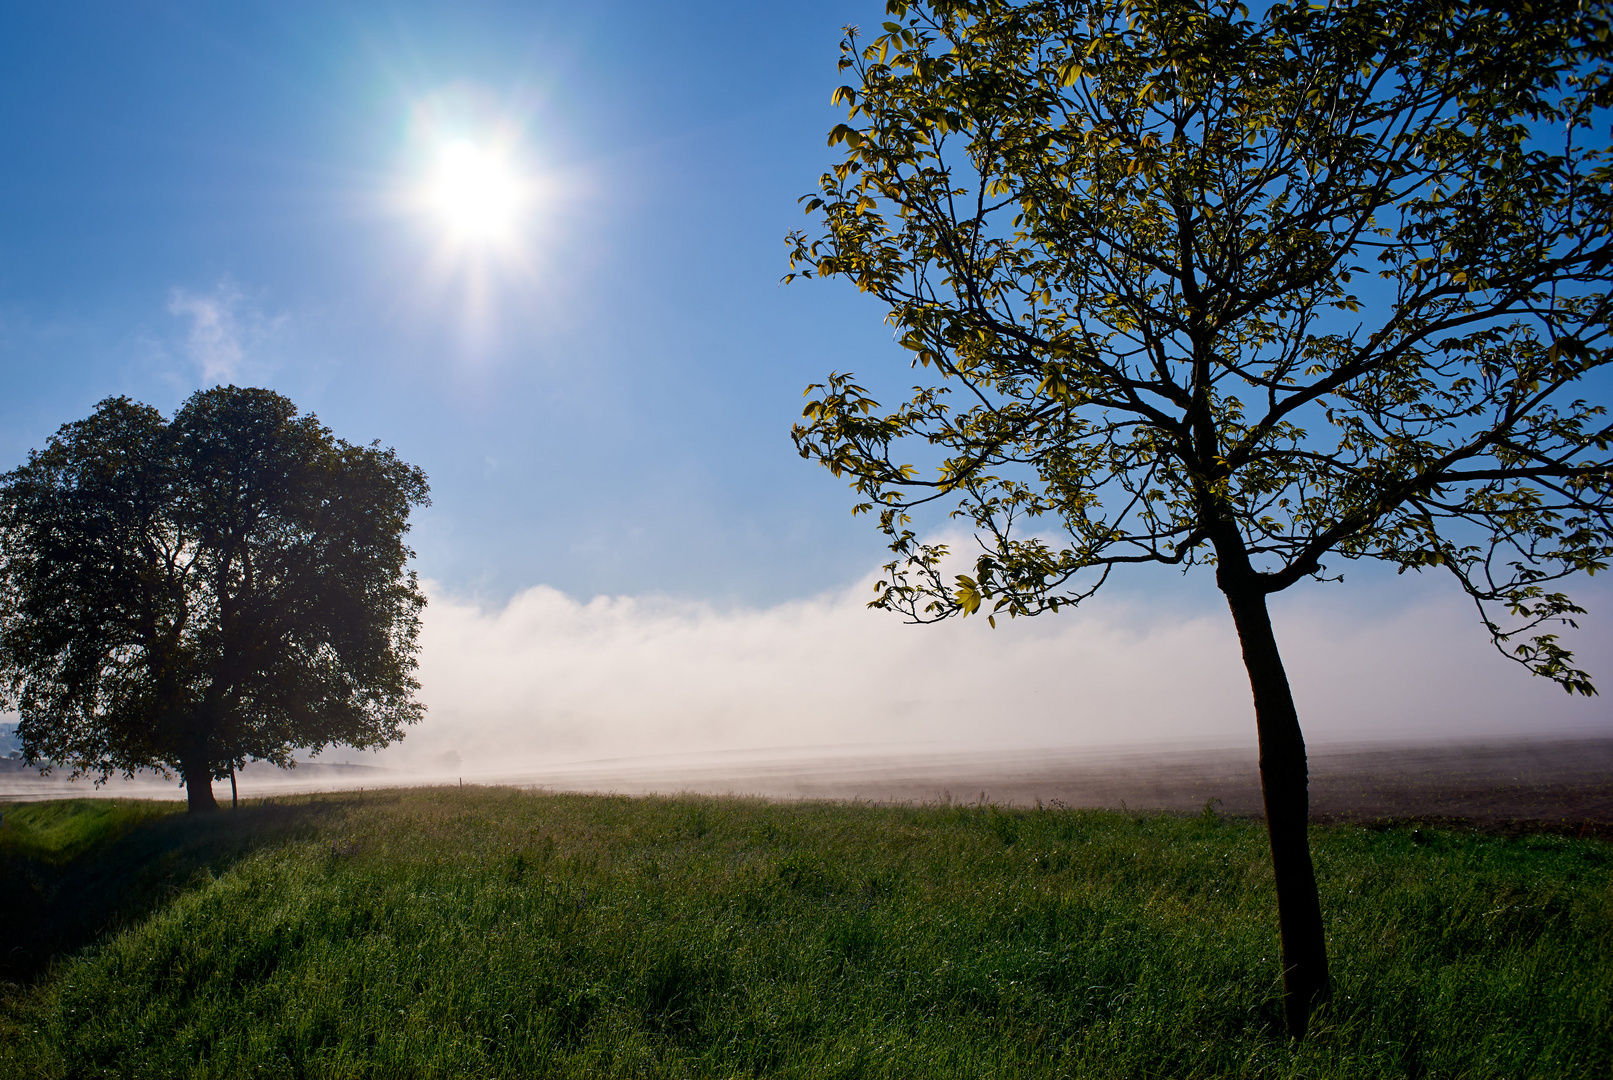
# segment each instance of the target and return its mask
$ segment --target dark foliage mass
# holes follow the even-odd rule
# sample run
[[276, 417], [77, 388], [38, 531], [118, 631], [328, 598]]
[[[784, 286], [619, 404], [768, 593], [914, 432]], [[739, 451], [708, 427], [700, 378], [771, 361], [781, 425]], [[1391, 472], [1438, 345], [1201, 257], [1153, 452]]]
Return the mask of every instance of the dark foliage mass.
[[390, 450], [347, 443], [272, 391], [226, 387], [196, 393], [166, 422], [157, 410], [120, 397], [104, 401], [89, 418], [65, 426], [23, 466], [0, 478], [0, 683], [21, 714], [18, 735], [26, 757], [99, 777], [146, 768], [178, 771], [186, 779], [193, 809], [212, 807], [211, 782], [254, 758], [286, 765], [294, 748], [385, 746], [421, 715], [412, 676], [423, 596], [406, 564], [411, 552], [403, 543], [409, 510], [428, 501], [425, 476]]

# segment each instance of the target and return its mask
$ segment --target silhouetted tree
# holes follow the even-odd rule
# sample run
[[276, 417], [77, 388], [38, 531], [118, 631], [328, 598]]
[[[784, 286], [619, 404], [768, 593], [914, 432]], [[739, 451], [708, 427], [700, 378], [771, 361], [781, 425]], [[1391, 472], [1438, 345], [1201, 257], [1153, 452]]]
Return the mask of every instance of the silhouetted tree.
[[191, 811], [216, 809], [211, 783], [252, 758], [288, 765], [294, 748], [385, 746], [422, 714], [413, 698], [419, 614], [424, 605], [403, 540], [410, 508], [427, 503], [427, 478], [388, 449], [348, 444], [271, 390], [229, 387], [197, 392], [165, 423], [159, 411], [123, 398], [107, 399], [87, 419], [64, 426], [21, 467], [0, 477], [0, 679], [20, 714], [19, 737], [28, 760], [64, 763], [77, 777], [156, 767], [183, 775]]
[[[1327, 559], [1381, 559], [1403, 570], [1442, 567], [1474, 601], [1501, 650], [1572, 691], [1594, 692], [1550, 628], [1582, 610], [1552, 583], [1606, 566], [1610, 555], [1610, 427], [1584, 377], [1607, 365], [1613, 170], [1603, 136], [1612, 99], [1608, 5], [1555, 0], [1526, 4], [1423, 0], [1293, 1], [1256, 9], [1214, 0], [932, 0], [887, 5], [892, 19], [866, 48], [848, 30], [840, 63], [856, 77], [832, 95], [850, 114], [829, 136], [845, 153], [806, 202], [823, 233], [792, 235], [792, 276], [842, 276], [883, 301], [921, 381], [907, 402], [887, 410], [844, 373], [810, 389], [797, 447], [851, 481], [895, 552], [874, 603], [922, 622], [980, 610], [1022, 617], [1081, 602], [1125, 564], [1210, 565], [1232, 613], [1253, 693], [1281, 934], [1287, 1025], [1297, 1037], [1329, 987], [1323, 926], [1308, 840], [1307, 757], [1265, 598], [1308, 578], [1330, 577]], [[916, 537], [910, 511], [932, 501], [972, 525], [981, 546], [971, 573], [946, 580], [943, 547]]]

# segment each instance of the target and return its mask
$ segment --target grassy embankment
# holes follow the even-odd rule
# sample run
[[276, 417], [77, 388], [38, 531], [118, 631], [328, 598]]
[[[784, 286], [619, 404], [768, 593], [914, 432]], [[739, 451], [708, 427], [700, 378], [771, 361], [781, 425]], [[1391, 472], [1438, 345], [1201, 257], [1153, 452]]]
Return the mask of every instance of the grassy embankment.
[[1337, 997], [1311, 1037], [1295, 1046], [1278, 1033], [1278, 979], [1269, 873], [1261, 827], [1253, 822], [966, 806], [896, 807], [539, 795], [496, 788], [302, 797], [191, 820], [173, 804], [38, 804], [4, 809], [0, 895], [12, 985], [0, 995], [0, 1075], [11, 1076], [1129, 1076], [1610, 1076], [1613, 1067], [1613, 849], [1601, 841], [1332, 827], [1315, 830]]

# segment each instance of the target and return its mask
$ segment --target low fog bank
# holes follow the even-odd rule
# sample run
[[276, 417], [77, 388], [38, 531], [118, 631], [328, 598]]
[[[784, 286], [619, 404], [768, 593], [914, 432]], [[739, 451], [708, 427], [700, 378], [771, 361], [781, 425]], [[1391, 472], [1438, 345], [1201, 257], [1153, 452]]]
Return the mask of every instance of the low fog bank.
[[[650, 598], [600, 597], [584, 603], [541, 585], [498, 607], [480, 605], [433, 590], [424, 628], [420, 677], [429, 717], [400, 744], [366, 761], [438, 775], [508, 774], [601, 760], [742, 752], [752, 759], [812, 757], [831, 751], [869, 757], [1151, 749], [1253, 749], [1252, 706], [1230, 617], [1210, 603], [1168, 609], [1145, 597], [1101, 599], [1084, 608], [1029, 620], [1001, 620], [995, 631], [980, 617], [921, 627], [865, 607], [869, 582], [843, 592], [766, 608], [725, 608]], [[1466, 600], [1407, 576], [1348, 588], [1318, 586], [1273, 608], [1306, 734], [1314, 744], [1594, 734], [1613, 732], [1602, 701], [1574, 697], [1495, 654]], [[1577, 632], [1572, 643], [1594, 671], [1609, 679], [1610, 635], [1598, 624]]]
[[[429, 715], [402, 742], [375, 754], [335, 750], [292, 772], [255, 764], [239, 777], [242, 796], [417, 783], [509, 783], [579, 790], [731, 792], [789, 797], [917, 799], [989, 797], [1003, 801], [1058, 797], [1100, 805], [1166, 805], [1238, 791], [1255, 800], [1253, 712], [1230, 619], [1215, 597], [1178, 588], [1171, 608], [1150, 594], [1112, 595], [1076, 611], [989, 627], [982, 617], [919, 628], [865, 607], [870, 581], [845, 591], [765, 608], [723, 607], [658, 598], [602, 597], [584, 603], [540, 585], [499, 606], [477, 604], [429, 585], [419, 675]], [[1464, 599], [1408, 574], [1279, 597], [1272, 611], [1319, 776], [1330, 753], [1353, 754], [1372, 746], [1425, 747], [1381, 760], [1436, 762], [1426, 768], [1458, 773], [1472, 764], [1427, 757], [1427, 747], [1463, 747], [1505, 767], [1540, 745], [1613, 736], [1603, 700], [1572, 697], [1496, 654]], [[1613, 680], [1613, 639], [1604, 620], [1587, 624], [1568, 640], [1595, 674]], [[0, 773], [0, 798], [91, 794], [89, 784]], [[149, 778], [115, 782], [93, 794], [180, 797], [178, 785]], [[1579, 749], [1556, 752], [1551, 769], [1570, 768]], [[1097, 782], [1103, 773], [1129, 777], [1119, 788]]]

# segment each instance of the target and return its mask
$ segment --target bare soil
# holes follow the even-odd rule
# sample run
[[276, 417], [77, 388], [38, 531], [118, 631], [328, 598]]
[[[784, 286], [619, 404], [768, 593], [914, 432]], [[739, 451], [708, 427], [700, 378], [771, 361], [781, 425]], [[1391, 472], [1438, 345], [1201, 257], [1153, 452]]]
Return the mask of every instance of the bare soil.
[[[242, 776], [241, 796], [463, 782], [626, 794], [681, 792], [888, 803], [988, 802], [1003, 806], [1059, 805], [1197, 814], [1209, 804], [1217, 813], [1253, 817], [1262, 813], [1256, 752], [1251, 749], [1133, 749], [961, 752], [878, 750], [763, 751], [595, 761], [494, 773], [465, 770], [464, 777], [408, 774], [374, 767], [307, 764], [291, 772], [256, 765]], [[1317, 822], [1424, 823], [1510, 833], [1535, 832], [1613, 837], [1613, 736], [1594, 738], [1500, 739], [1473, 743], [1312, 746], [1310, 757], [1311, 810]], [[34, 770], [0, 768], [0, 801], [91, 795], [176, 798], [172, 784], [113, 782], [100, 789], [39, 778]]]
[[[1180, 813], [1202, 812], [1208, 803], [1217, 813], [1259, 817], [1262, 808], [1256, 752], [1223, 750], [940, 754], [908, 757], [831, 755], [778, 760], [600, 762], [507, 779], [559, 789], [628, 792], [677, 791], [880, 802], [984, 801], [1004, 805], [1055, 804]], [[1541, 740], [1507, 740], [1461, 745], [1371, 745], [1316, 747], [1310, 754], [1312, 813], [1318, 822], [1423, 822], [1507, 832], [1547, 832], [1613, 837], [1613, 737]]]

